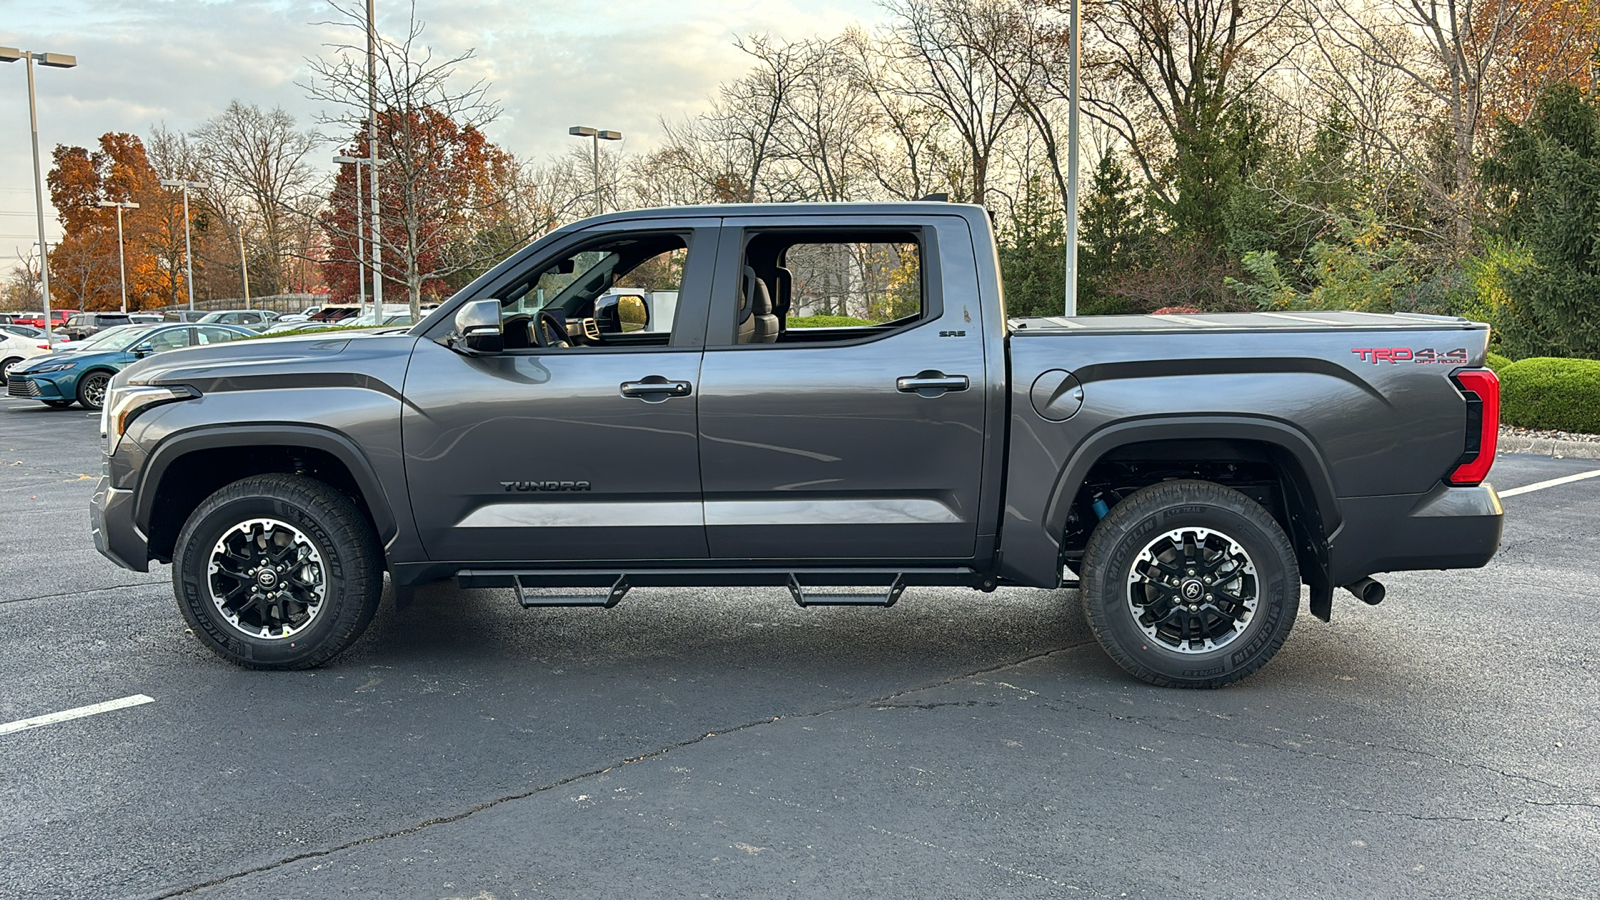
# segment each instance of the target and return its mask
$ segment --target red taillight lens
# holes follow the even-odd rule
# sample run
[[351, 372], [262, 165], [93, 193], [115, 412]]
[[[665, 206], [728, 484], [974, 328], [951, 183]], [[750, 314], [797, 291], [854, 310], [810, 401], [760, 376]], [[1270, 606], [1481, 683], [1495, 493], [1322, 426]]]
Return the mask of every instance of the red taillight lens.
[[1495, 372], [1486, 369], [1456, 371], [1450, 376], [1467, 400], [1467, 445], [1464, 453], [1445, 480], [1449, 484], [1457, 486], [1474, 486], [1480, 484], [1487, 476], [1494, 462], [1497, 446], [1499, 418], [1499, 382]]

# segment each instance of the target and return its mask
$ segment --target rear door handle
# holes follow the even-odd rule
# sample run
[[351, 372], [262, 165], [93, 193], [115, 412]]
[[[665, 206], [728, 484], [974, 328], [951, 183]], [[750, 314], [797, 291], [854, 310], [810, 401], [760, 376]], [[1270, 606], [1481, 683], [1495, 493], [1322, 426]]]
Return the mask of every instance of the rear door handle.
[[899, 392], [916, 393], [925, 397], [938, 396], [946, 392], [965, 391], [970, 387], [970, 379], [963, 375], [946, 375], [941, 372], [931, 370], [921, 372], [914, 376], [903, 376], [897, 379], [896, 387]]
[[660, 376], [652, 375], [638, 381], [623, 382], [620, 386], [621, 396], [638, 398], [650, 402], [660, 402], [672, 397], [689, 396], [692, 390], [691, 382], [670, 380]]

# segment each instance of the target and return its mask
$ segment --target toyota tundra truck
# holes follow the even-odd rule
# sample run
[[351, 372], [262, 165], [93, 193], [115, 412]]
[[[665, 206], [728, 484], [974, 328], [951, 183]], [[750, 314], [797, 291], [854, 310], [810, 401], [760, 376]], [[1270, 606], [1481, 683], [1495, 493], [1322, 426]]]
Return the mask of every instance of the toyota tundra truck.
[[1379, 572], [1482, 567], [1498, 549], [1503, 507], [1486, 478], [1495, 456], [1499, 383], [1484, 365], [1488, 326], [1450, 317], [1315, 311], [1007, 319], [991, 221], [980, 206], [923, 203], [737, 205], [625, 211], [557, 229], [491, 269], [403, 334], [334, 333], [179, 350], [132, 364], [112, 381], [104, 406], [105, 469], [91, 506], [97, 548], [129, 570], [169, 563], [178, 607], [198, 640], [233, 664], [266, 669], [317, 667], [346, 649], [370, 623], [388, 580], [402, 607], [418, 584], [453, 579], [464, 588], [509, 588], [524, 605], [615, 605], [634, 586], [784, 586], [799, 605], [893, 604], [908, 587], [969, 586], [977, 603], [997, 587], [1079, 588], [1092, 633], [1131, 675], [1161, 686], [1218, 687], [1261, 668], [1285, 642], [1301, 605], [1328, 621], [1337, 587], [1373, 604], [1383, 598]]

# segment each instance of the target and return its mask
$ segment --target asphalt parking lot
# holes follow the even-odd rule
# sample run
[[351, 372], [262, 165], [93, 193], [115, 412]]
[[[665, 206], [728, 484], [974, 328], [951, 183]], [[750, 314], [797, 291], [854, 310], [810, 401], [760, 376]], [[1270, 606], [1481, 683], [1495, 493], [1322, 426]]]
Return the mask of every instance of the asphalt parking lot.
[[[781, 589], [638, 589], [614, 610], [520, 610], [508, 592], [429, 587], [401, 614], [387, 604], [358, 648], [329, 668], [307, 673], [248, 673], [218, 661], [185, 632], [163, 566], [146, 575], [119, 570], [92, 550], [85, 511], [100, 459], [95, 416], [6, 398], [0, 413], [0, 724], [138, 695], [151, 702], [0, 736], [0, 896], [9, 897], [1106, 897], [1596, 897], [1600, 865], [1600, 477], [1508, 497], [1503, 551], [1484, 571], [1391, 574], [1387, 601], [1372, 609], [1341, 593], [1331, 626], [1302, 614], [1283, 651], [1251, 680], [1215, 693], [1153, 689], [1124, 676], [1091, 640], [1075, 592], [912, 590], [893, 609], [796, 608]], [[1503, 490], [1600, 468], [1599, 461], [1502, 456], [1490, 479]]]

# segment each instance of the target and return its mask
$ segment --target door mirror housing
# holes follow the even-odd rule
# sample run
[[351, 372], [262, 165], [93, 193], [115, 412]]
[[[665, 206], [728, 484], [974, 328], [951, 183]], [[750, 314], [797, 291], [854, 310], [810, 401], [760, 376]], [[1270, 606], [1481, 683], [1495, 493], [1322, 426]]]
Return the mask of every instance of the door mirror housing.
[[504, 342], [499, 300], [489, 299], [466, 303], [455, 315], [455, 331], [461, 343], [470, 351], [478, 353], [498, 353], [504, 349]]
[[154, 349], [153, 345], [149, 343], [142, 343], [132, 348], [131, 351], [133, 355], [139, 358], [143, 358], [153, 353]]

